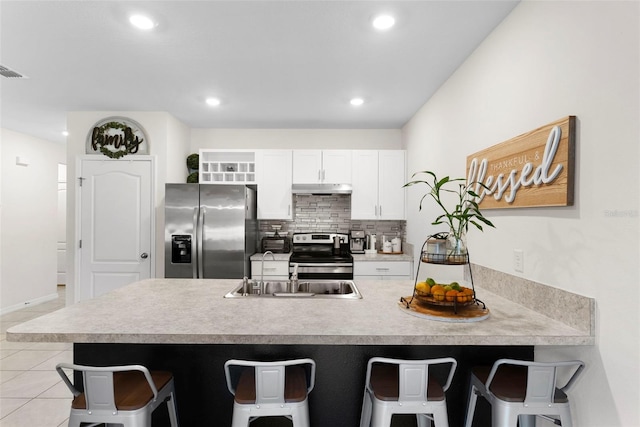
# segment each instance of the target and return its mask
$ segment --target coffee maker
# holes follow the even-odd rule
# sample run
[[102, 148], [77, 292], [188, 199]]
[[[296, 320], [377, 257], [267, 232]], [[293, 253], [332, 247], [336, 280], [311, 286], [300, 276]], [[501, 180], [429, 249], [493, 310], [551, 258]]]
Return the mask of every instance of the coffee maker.
[[365, 234], [364, 230], [350, 230], [350, 249], [351, 253], [364, 253], [365, 245]]

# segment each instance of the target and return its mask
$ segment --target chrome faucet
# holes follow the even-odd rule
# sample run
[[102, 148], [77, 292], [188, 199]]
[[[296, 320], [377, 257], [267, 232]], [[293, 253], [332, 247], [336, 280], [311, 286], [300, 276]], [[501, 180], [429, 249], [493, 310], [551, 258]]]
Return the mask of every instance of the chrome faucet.
[[263, 294], [265, 289], [263, 288], [265, 287], [264, 282], [264, 265], [265, 255], [270, 254], [273, 261], [275, 261], [275, 257], [273, 253], [271, 251], [267, 251], [263, 253], [261, 264], [261, 278], [259, 286], [260, 286], [260, 293]]
[[293, 271], [291, 277], [290, 285], [291, 287], [290, 292], [295, 294], [298, 290], [299, 283], [298, 278], [298, 272], [299, 264], [297, 263], [293, 263]]

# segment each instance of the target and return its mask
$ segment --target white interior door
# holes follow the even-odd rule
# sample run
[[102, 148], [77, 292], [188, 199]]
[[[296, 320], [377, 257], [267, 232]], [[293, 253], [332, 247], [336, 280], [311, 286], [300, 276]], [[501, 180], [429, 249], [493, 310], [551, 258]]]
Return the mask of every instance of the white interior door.
[[80, 261], [80, 300], [93, 298], [129, 283], [151, 277], [152, 221], [152, 169], [151, 160], [82, 160], [81, 171], [82, 185], [80, 189], [81, 205], [81, 247], [79, 251]]

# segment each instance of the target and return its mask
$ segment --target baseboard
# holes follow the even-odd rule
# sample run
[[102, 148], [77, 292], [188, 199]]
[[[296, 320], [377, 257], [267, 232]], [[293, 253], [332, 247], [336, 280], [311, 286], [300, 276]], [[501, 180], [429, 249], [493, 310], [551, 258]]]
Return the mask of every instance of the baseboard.
[[29, 307], [31, 307], [50, 301], [55, 300], [59, 297], [57, 293], [53, 293], [48, 295], [37, 298], [13, 305], [8, 307], [0, 308], [0, 315], [3, 315]]

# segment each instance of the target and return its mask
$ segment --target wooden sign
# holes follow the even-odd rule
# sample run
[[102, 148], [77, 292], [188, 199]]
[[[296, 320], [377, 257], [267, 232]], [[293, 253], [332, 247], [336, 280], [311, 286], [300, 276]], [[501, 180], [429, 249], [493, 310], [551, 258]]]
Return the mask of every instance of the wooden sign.
[[101, 153], [109, 158], [116, 159], [123, 157], [130, 154], [149, 154], [148, 139], [141, 125], [133, 120], [123, 117], [109, 117], [98, 122], [94, 125], [87, 138], [86, 149], [86, 154], [96, 154]]
[[467, 157], [467, 183], [483, 183], [487, 188], [477, 184], [472, 188], [480, 197], [478, 201], [481, 209], [557, 206], [572, 206], [574, 199], [575, 116], [569, 116], [471, 155]]

